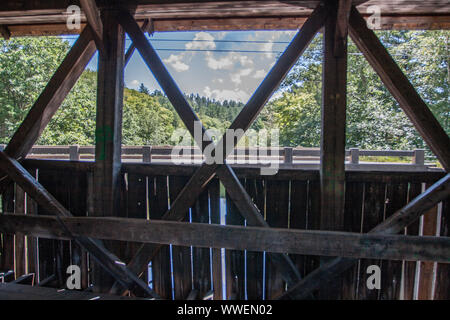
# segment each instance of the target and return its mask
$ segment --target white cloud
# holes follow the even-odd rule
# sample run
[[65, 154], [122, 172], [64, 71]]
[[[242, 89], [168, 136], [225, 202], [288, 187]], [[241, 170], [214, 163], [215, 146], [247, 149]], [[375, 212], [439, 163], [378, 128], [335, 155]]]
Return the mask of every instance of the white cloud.
[[181, 72], [189, 70], [189, 65], [188, 65], [182, 61], [184, 59], [184, 55], [183, 54], [177, 55], [170, 54], [169, 58], [162, 60], [166, 63], [172, 66], [177, 72]]
[[264, 69], [259, 69], [261, 70], [257, 70], [253, 75], [253, 78], [257, 79], [261, 79], [265, 77], [267, 73]]
[[201, 49], [199, 50], [215, 49], [216, 45], [214, 41], [215, 39], [210, 33], [204, 32], [199, 32], [195, 34], [193, 41], [186, 43], [185, 46], [186, 49]]
[[230, 75], [231, 81], [236, 84], [238, 85], [239, 84], [242, 82], [242, 79], [240, 78], [250, 75], [253, 70], [252, 68], [245, 68], [247, 69], [242, 69], [237, 72]]
[[213, 54], [209, 52], [206, 55], [206, 60], [208, 67], [214, 70], [218, 70], [231, 69], [237, 64], [243, 67], [248, 67], [253, 65], [254, 61], [247, 56], [243, 55], [239, 55], [238, 53], [234, 52], [229, 53], [227, 56], [218, 59], [214, 58]]
[[210, 52], [206, 56], [206, 60], [208, 67], [214, 70], [232, 69], [233, 63], [232, 59], [228, 56], [221, 58], [217, 59], [216, 60]]
[[211, 90], [210, 86], [206, 86], [203, 92], [205, 95], [211, 98], [221, 101], [228, 100], [232, 100], [236, 101], [245, 102], [247, 101], [250, 95], [246, 92], [242, 90], [234, 89], [236, 90], [222, 89], [215, 89]]
[[132, 80], [131, 83], [132, 86], [136, 86], [140, 85], [140, 82], [139, 81], [135, 79], [136, 80]]

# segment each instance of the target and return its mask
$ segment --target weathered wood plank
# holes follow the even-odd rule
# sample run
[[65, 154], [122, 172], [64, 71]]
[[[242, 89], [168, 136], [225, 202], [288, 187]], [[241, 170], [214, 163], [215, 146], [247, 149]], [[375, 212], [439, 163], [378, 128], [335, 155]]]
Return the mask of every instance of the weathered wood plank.
[[[268, 225], [273, 228], [287, 228], [289, 221], [289, 195], [290, 181], [267, 181], [266, 190], [266, 210], [265, 214]], [[265, 295], [266, 299], [272, 299], [276, 296], [280, 295], [285, 289], [286, 284], [280, 274], [280, 270], [271, 262], [273, 261], [266, 260], [265, 277], [266, 275], [266, 290]]]
[[[263, 288], [264, 284], [264, 262], [263, 253], [251, 251], [247, 251], [247, 298], [250, 300], [261, 300], [264, 296]], [[265, 194], [265, 180], [261, 179], [245, 179], [245, 187], [249, 195], [261, 213], [264, 213]]]
[[[245, 255], [244, 251], [234, 250], [225, 250], [226, 268], [226, 279], [227, 299], [234, 295], [239, 300], [245, 300]], [[240, 214], [238, 209], [227, 193], [226, 196], [226, 225], [232, 225], [245, 226], [245, 220]]]
[[0, 216], [0, 232], [21, 232], [37, 236], [58, 239], [68, 239], [67, 231], [60, 228], [59, 223], [64, 222], [68, 230], [75, 235], [95, 237], [101, 239], [144, 242], [166, 244], [172, 243], [177, 245], [188, 246], [223, 248], [240, 251], [248, 249], [253, 251], [284, 252], [296, 254], [302, 254], [375, 259], [436, 261], [450, 264], [450, 241], [449, 237], [411, 236], [377, 233], [364, 234], [329, 231], [255, 227], [231, 225], [226, 226], [211, 224], [189, 223], [157, 220], [145, 221], [141, 219], [105, 217], [65, 217], [21, 215], [5, 213]]
[[[163, 246], [152, 260], [152, 272], [153, 288], [158, 295], [164, 299], [172, 298], [171, 271], [170, 250], [169, 246]], [[158, 176], [154, 177], [149, 177], [149, 216], [151, 221], [155, 219], [160, 220], [164, 214], [168, 209], [168, 197], [167, 176]]]
[[[396, 261], [381, 261], [381, 273], [382, 277], [381, 282], [381, 287], [379, 299], [384, 300], [400, 300], [402, 271], [402, 262]], [[402, 183], [400, 184], [388, 184], [386, 188], [385, 211], [384, 219], [387, 219], [397, 211], [406, 205], [408, 201], [408, 183]]]
[[[362, 232], [367, 233], [368, 232], [379, 224], [384, 220], [386, 192], [386, 183], [366, 183], [365, 188], [363, 214]], [[375, 289], [369, 289], [367, 286], [367, 279], [369, 275], [367, 272], [367, 268], [372, 265], [376, 265], [381, 267], [381, 261], [372, 259], [361, 259], [360, 263], [358, 295], [357, 299], [362, 300], [377, 300], [381, 290]]]
[[[213, 300], [222, 300], [226, 297], [223, 296], [222, 271], [222, 255], [221, 248], [212, 248], [212, 273], [213, 295]], [[208, 190], [209, 194], [210, 206], [210, 219], [212, 224], [221, 224], [221, 215], [220, 208], [221, 204], [220, 189], [220, 183], [218, 179], [213, 179], [209, 184]]]
[[[404, 261], [404, 267], [403, 280], [404, 284], [403, 289], [403, 299], [408, 300], [414, 300], [414, 291], [416, 280], [416, 269], [418, 266], [418, 262]], [[415, 198], [422, 192], [422, 183], [409, 183], [408, 202]], [[407, 227], [405, 233], [408, 235], [413, 235], [418, 236], [419, 234], [420, 221], [419, 219]]]
[[[361, 182], [346, 182], [345, 187], [345, 191], [346, 195], [345, 200], [344, 225], [344, 231], [351, 232], [362, 233], [362, 223], [364, 203], [364, 192], [365, 184]], [[353, 300], [357, 299], [357, 292], [359, 276], [359, 266], [360, 260], [359, 262], [344, 273], [343, 280], [342, 294], [341, 298], [347, 300]]]
[[[173, 267], [174, 289], [174, 299], [179, 300], [186, 299], [192, 289], [192, 280], [191, 257], [191, 248], [188, 246], [180, 246], [172, 245], [172, 263]], [[169, 176], [169, 191], [170, 203], [172, 204], [175, 199], [186, 184], [188, 179], [187, 177], [183, 177]], [[188, 217], [190, 215], [187, 214], [184, 216]]]
[[[8, 234], [2, 233], [2, 261], [1, 267], [2, 265], [2, 270], [14, 270], [14, 234]], [[6, 189], [1, 196], [2, 198], [2, 209], [10, 212], [14, 212], [14, 185], [9, 185]]]
[[[25, 262], [25, 239], [24, 234], [16, 233], [14, 237], [14, 268], [16, 279], [21, 276], [25, 274], [26, 269]], [[16, 185], [15, 188], [15, 198], [14, 205], [15, 213], [24, 214], [26, 210], [25, 199], [25, 193], [20, 187]]]
[[[192, 247], [193, 281], [193, 288], [197, 290], [200, 297], [202, 297], [212, 289], [211, 276], [211, 257], [209, 248], [202, 248]], [[200, 195], [191, 211], [192, 218], [192, 222], [203, 223], [209, 223], [210, 218], [209, 205], [209, 195], [208, 190], [204, 190]]]
[[[435, 275], [434, 272], [434, 263], [427, 261], [419, 261], [420, 267], [418, 289], [418, 300], [433, 300], [433, 279]], [[422, 235], [427, 236], [432, 236], [436, 235], [437, 223], [438, 209], [437, 205], [427, 211], [426, 215], [423, 216], [422, 221]], [[428, 184], [427, 188], [431, 186]]]
[[[438, 263], [436, 271], [436, 283], [434, 296], [434, 300], [450, 300], [450, 265], [446, 264]], [[446, 237], [450, 237], [450, 198], [447, 198], [442, 205], [442, 212], [440, 224], [441, 225], [440, 232], [440, 236]]]

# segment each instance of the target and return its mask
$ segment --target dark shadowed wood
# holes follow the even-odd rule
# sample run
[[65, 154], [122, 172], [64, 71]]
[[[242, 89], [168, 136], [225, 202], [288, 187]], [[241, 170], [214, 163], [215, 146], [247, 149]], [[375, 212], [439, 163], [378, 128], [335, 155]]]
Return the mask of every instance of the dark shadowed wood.
[[[54, 281], [48, 282], [47, 286], [58, 286], [58, 275], [56, 271], [56, 253], [57, 241], [44, 238], [38, 238], [38, 257], [39, 276], [38, 283], [52, 275], [56, 276], [55, 277]], [[48, 169], [39, 169], [38, 172], [38, 180], [41, 185], [45, 188], [51, 190], [53, 193], [58, 187], [55, 183], [54, 174], [55, 176], [55, 171]], [[37, 215], [50, 215], [55, 214], [42, 206], [37, 202]]]
[[[27, 273], [35, 273], [35, 282], [37, 282], [39, 278], [38, 265], [38, 261], [37, 238], [29, 236], [26, 236], [27, 250]], [[38, 208], [36, 203], [27, 193], [26, 198], [26, 214], [35, 215], [38, 213]], [[36, 169], [29, 169], [30, 175], [36, 178]]]
[[[434, 300], [450, 300], [450, 265], [446, 264], [438, 263], [436, 273], [436, 282], [435, 287]], [[441, 220], [440, 236], [450, 237], [450, 198], [448, 198], [443, 202]]]
[[[153, 288], [158, 295], [164, 299], [172, 298], [171, 285], [171, 272], [170, 249], [168, 246], [163, 246], [153, 259], [149, 259], [147, 263], [152, 260], [152, 270]], [[155, 177], [149, 177], [149, 214], [150, 220], [156, 219], [160, 220], [164, 214], [168, 209], [168, 197], [167, 176], [157, 176]]]
[[[381, 287], [379, 299], [384, 300], [399, 300], [400, 296], [402, 276], [402, 262], [396, 261], [381, 261], [381, 272], [382, 276], [381, 283]], [[385, 211], [384, 219], [389, 217], [408, 203], [408, 183], [401, 183], [399, 184], [388, 184], [386, 188]]]
[[368, 28], [366, 22], [355, 7], [352, 7], [349, 23], [349, 31], [352, 39], [377, 73], [387, 88], [392, 94], [411, 121], [424, 140], [440, 161], [448, 173], [450, 170], [450, 139], [430, 110], [383, 45], [373, 31]]
[[[198, 290], [200, 298], [202, 297], [211, 290], [212, 286], [211, 279], [211, 257], [209, 248], [199, 248], [193, 247], [192, 252], [193, 278], [193, 287]], [[209, 223], [210, 218], [209, 205], [209, 197], [208, 190], [204, 190], [200, 195], [191, 211], [192, 218], [192, 222], [203, 223]]]
[[[263, 253], [251, 251], [247, 251], [247, 298], [250, 300], [255, 300], [260, 299], [264, 296], [263, 292], [264, 272], [264, 266]], [[261, 213], [264, 213], [265, 193], [265, 180], [261, 179], [246, 179], [245, 183], [245, 187], [249, 195]], [[295, 265], [295, 259], [291, 258]]]
[[[186, 299], [189, 293], [192, 289], [192, 280], [191, 257], [191, 248], [186, 246], [180, 246], [172, 245], [172, 252], [173, 275], [174, 281], [174, 298], [177, 300]], [[170, 202], [172, 203], [189, 179], [186, 177], [181, 177], [169, 176], [169, 192]], [[186, 214], [187, 218], [190, 215]]]
[[[366, 183], [365, 186], [364, 201], [362, 223], [362, 232], [367, 233], [368, 232], [379, 224], [384, 220], [385, 209], [386, 183]], [[381, 261], [372, 259], [361, 259], [359, 269], [359, 274], [358, 293], [357, 300], [377, 300], [379, 296], [380, 290], [376, 289], [369, 289], [367, 286], [367, 278], [371, 275], [367, 273], [367, 268], [372, 265], [378, 265], [381, 269]]]
[[[344, 231], [360, 233], [362, 232], [362, 224], [361, 224], [363, 216], [365, 183], [359, 182], [346, 182], [345, 187], [345, 200], [344, 223]], [[345, 300], [353, 300], [357, 299], [357, 293], [359, 274], [359, 266], [360, 261], [343, 274], [343, 285], [341, 298]]]
[[[8, 271], [10, 270], [14, 271], [14, 234], [2, 234], [2, 249], [1, 264], [2, 270]], [[1, 196], [2, 198], [2, 209], [5, 212], [14, 212], [14, 191], [15, 187], [13, 184], [8, 186]]]
[[[222, 254], [220, 248], [213, 248], [211, 257], [212, 261], [212, 270], [213, 300], [222, 300], [226, 297], [223, 297], [222, 270]], [[210, 220], [212, 224], [221, 224], [221, 220], [220, 203], [221, 200], [220, 195], [220, 183], [218, 179], [213, 179], [209, 184], [208, 190], [209, 194], [210, 206]]]
[[[433, 300], [433, 279], [435, 275], [434, 272], [434, 263], [427, 261], [419, 261], [420, 267], [418, 289], [418, 300]], [[422, 221], [422, 235], [427, 236], [432, 236], [436, 235], [438, 212], [438, 207], [436, 206], [427, 211], [427, 213], [423, 216]], [[426, 186], [429, 187], [429, 185]]]
[[[274, 228], [287, 228], [289, 219], [289, 181], [267, 181], [266, 190], [266, 209], [265, 213], [267, 224]], [[266, 299], [272, 299], [276, 296], [280, 295], [284, 290], [286, 285], [282, 278], [280, 270], [271, 261], [267, 260], [265, 269], [266, 281], [266, 291], [265, 295]]]
[[[16, 233], [14, 239], [15, 245], [14, 252], [15, 268], [14, 268], [16, 279], [26, 273], [25, 256], [25, 239], [24, 234]], [[24, 214], [26, 210], [25, 197], [25, 193], [20, 187], [16, 185], [15, 192], [15, 199], [14, 204], [15, 208], [15, 213]]]
[[[225, 250], [226, 264], [226, 288], [227, 300], [233, 295], [237, 296], [236, 299], [243, 300], [245, 299], [245, 255], [244, 251], [232, 250]], [[245, 221], [244, 216], [240, 215], [239, 210], [234, 202], [232, 201], [227, 188], [226, 201], [226, 225], [230, 225], [245, 226]]]
[[[418, 266], [417, 262], [404, 261], [404, 268], [403, 279], [404, 283], [403, 290], [403, 296], [404, 300], [414, 300], [414, 289], [416, 281], [416, 269]], [[408, 202], [418, 196], [422, 191], [422, 183], [410, 183], [408, 193]], [[409, 225], [406, 229], [406, 235], [419, 235], [420, 218]]]
[[[450, 174], [448, 174], [437, 182], [425, 192], [408, 203], [407, 205], [371, 230], [370, 233], [391, 234], [395, 234], [401, 232], [406, 227], [415, 221], [429, 209], [450, 196]], [[305, 297], [333, 279], [352, 266], [358, 261], [354, 259], [342, 258], [337, 258], [322, 266], [303, 279], [296, 285], [288, 290], [284, 295], [279, 298], [284, 299], [288, 299], [292, 297], [298, 298]]]

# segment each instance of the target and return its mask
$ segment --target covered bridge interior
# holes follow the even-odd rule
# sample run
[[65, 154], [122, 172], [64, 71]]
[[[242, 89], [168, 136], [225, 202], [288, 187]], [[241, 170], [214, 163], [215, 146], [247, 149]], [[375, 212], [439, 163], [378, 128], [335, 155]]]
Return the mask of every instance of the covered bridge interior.
[[[447, 0], [420, 1], [416, 0], [244, 1], [192, 1], [170, 0], [103, 1], [3, 0], [0, 9], [0, 30], [3, 37], [57, 35], [80, 33], [79, 37], [5, 148], [0, 153], [0, 192], [2, 200], [0, 219], [0, 299], [39, 299], [144, 298], [172, 299], [450, 299], [450, 139], [425, 103], [367, 23], [373, 16], [373, 6], [380, 8], [378, 29], [448, 29], [450, 25], [450, 7]], [[322, 114], [320, 170], [281, 169], [273, 176], [261, 176], [258, 167], [238, 167], [224, 163], [185, 165], [142, 163], [121, 163], [121, 135], [124, 77], [124, 68], [134, 51], [138, 51], [192, 135], [198, 118], [144, 34], [148, 32], [196, 30], [246, 30], [299, 30], [296, 35], [231, 125], [231, 129], [248, 129], [291, 68], [318, 32], [323, 32]], [[443, 170], [431, 172], [345, 170], [347, 40], [351, 37], [442, 165]], [[26, 159], [27, 155], [97, 50], [99, 51], [95, 162]], [[381, 289], [372, 290], [366, 286], [367, 266], [376, 265], [381, 268]], [[81, 29], [67, 28], [67, 9], [71, 4], [81, 7]], [[81, 271], [80, 289], [67, 290], [67, 267], [77, 265]], [[225, 187], [227, 204], [225, 224], [220, 225], [220, 186]], [[199, 147], [204, 151], [213, 141], [199, 141]], [[131, 38], [132, 46], [125, 48], [125, 34]], [[225, 134], [216, 148], [227, 143]], [[236, 147], [237, 141], [227, 141]]]

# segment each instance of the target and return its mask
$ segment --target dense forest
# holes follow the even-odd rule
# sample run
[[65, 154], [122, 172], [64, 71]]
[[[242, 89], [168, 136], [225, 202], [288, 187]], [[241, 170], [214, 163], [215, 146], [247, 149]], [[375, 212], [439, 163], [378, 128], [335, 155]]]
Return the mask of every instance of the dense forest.
[[[347, 146], [369, 149], [412, 149], [425, 146], [419, 135], [354, 44], [349, 42], [348, 81]], [[0, 40], [0, 143], [7, 143], [33, 103], [69, 49], [69, 43], [58, 37], [37, 37], [33, 38], [15, 38], [8, 41]], [[291, 71], [274, 98], [269, 102], [252, 127], [257, 130], [280, 128], [280, 145], [311, 147], [320, 145], [320, 114], [322, 69], [321, 62], [322, 40], [319, 34]], [[449, 97], [450, 57], [449, 46], [450, 31], [382, 31], [377, 34], [427, 103], [446, 131], [450, 134], [450, 111]], [[174, 131], [183, 125], [167, 98], [160, 91], [150, 91], [142, 84], [138, 90], [125, 89], [124, 96], [123, 129], [123, 145], [150, 145], [174, 144], [171, 138]], [[97, 73], [91, 70], [86, 70], [39, 140], [38, 144], [59, 145], [75, 144], [94, 145], [96, 85]], [[238, 101], [217, 101], [195, 94], [191, 94], [186, 97], [207, 128], [216, 128], [222, 130], [230, 125], [244, 105]]]

